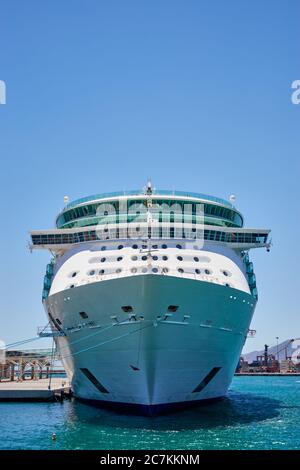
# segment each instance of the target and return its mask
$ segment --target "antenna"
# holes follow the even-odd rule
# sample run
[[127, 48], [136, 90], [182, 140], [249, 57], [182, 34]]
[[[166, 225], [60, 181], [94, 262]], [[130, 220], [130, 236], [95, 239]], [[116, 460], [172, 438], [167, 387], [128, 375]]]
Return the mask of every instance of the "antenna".
[[70, 201], [69, 196], [64, 196], [64, 203], [65, 205], [69, 203]]
[[229, 197], [230, 202], [233, 204], [236, 200], [236, 196], [233, 194], [232, 193]]

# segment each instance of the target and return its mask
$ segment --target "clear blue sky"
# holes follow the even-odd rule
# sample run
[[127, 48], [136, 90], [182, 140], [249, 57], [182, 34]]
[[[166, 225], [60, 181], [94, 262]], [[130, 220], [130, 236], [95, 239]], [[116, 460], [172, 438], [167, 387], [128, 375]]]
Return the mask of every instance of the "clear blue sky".
[[37, 326], [47, 322], [41, 303], [42, 280], [49, 255], [45, 252], [29, 253], [26, 246], [29, 239], [28, 230], [53, 227], [55, 216], [62, 207], [64, 194], [72, 199], [99, 192], [142, 187], [150, 174], [156, 187], [203, 192], [226, 198], [233, 192], [237, 197], [236, 205], [245, 216], [246, 226], [271, 228], [274, 246], [269, 255], [263, 250], [252, 251], [259, 287], [259, 300], [252, 326], [258, 330], [256, 339], [248, 340], [246, 350], [274, 343], [277, 335], [281, 340], [300, 335], [299, 288], [300, 257], [299, 252], [299, 149], [300, 105], [291, 105], [291, 81], [300, 79], [299, 42], [300, 9], [298, 0], [213, 1], [209, 0], [148, 0], [29, 1], [2, 0], [0, 11], [0, 78], [7, 84], [7, 105], [0, 105], [0, 206], [1, 214], [0, 337], [9, 342], [35, 335]]

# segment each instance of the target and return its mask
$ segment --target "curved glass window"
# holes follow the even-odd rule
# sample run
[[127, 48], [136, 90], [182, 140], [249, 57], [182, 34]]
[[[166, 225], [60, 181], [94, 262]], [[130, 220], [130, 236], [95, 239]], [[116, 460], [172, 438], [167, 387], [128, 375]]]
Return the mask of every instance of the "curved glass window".
[[[160, 222], [164, 221], [193, 222], [203, 222], [202, 211], [202, 207], [204, 210], [204, 223], [210, 225], [221, 225], [243, 227], [243, 220], [240, 214], [232, 207], [210, 202], [198, 202], [187, 200], [179, 200], [175, 197], [168, 199], [161, 199], [154, 196], [152, 212], [157, 215]], [[101, 214], [101, 201], [88, 203], [82, 206], [71, 207], [72, 203], [58, 216], [56, 222], [57, 228], [70, 228], [74, 226], [84, 226], [111, 223], [131, 222], [135, 220], [141, 222], [147, 220], [147, 216], [146, 211], [133, 210], [136, 205], [144, 204], [145, 200], [141, 199], [128, 198], [127, 203], [126, 209], [119, 205], [119, 199], [108, 202], [112, 209], [109, 211], [105, 210]], [[187, 203], [191, 206], [191, 210], [187, 211], [185, 207]], [[77, 201], [77, 204], [82, 203], [86, 197], [81, 200]]]

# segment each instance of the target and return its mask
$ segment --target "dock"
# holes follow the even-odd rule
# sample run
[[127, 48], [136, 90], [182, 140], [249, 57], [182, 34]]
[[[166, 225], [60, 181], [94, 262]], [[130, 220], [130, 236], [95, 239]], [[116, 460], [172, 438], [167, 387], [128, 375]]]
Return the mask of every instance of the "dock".
[[0, 401], [62, 401], [63, 399], [71, 397], [71, 389], [67, 381], [61, 378], [52, 378], [50, 382], [49, 379], [31, 380], [24, 380], [20, 382], [14, 381], [4, 381], [0, 382]]

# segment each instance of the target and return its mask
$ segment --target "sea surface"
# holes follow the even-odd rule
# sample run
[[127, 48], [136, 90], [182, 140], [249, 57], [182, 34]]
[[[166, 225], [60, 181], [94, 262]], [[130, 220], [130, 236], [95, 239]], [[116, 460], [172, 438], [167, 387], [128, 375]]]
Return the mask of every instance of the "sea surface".
[[[227, 398], [219, 402], [159, 417], [143, 417], [124, 415], [83, 404], [74, 400], [61, 403], [0, 403], [0, 449], [96, 449], [101, 450], [124, 449], [291, 449], [300, 449], [300, 377], [235, 377], [230, 388]], [[54, 432], [57, 436], [56, 442], [51, 439]]]

